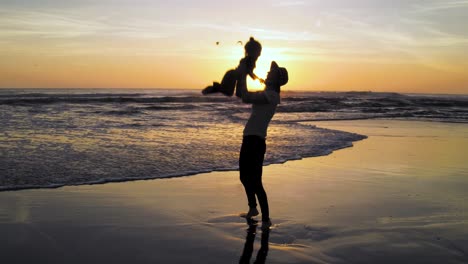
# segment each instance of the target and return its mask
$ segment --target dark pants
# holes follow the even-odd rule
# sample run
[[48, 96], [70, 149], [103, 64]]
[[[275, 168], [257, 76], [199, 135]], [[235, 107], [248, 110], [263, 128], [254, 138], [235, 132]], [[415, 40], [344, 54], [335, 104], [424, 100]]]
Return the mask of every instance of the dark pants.
[[245, 136], [242, 143], [239, 161], [240, 179], [245, 189], [249, 207], [256, 207], [256, 196], [261, 207], [262, 217], [262, 221], [269, 221], [269, 209], [267, 196], [262, 184], [262, 171], [264, 156], [266, 149], [265, 140], [258, 136]]

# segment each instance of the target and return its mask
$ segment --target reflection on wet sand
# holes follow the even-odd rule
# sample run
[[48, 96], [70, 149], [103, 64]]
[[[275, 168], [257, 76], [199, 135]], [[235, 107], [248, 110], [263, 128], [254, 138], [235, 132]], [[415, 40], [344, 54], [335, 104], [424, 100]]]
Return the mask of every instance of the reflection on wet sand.
[[[257, 224], [248, 222], [249, 226], [247, 230], [247, 234], [242, 255], [240, 258], [239, 263], [240, 264], [250, 263], [254, 248], [254, 243], [256, 235], [257, 229]], [[261, 245], [258, 251], [256, 259], [254, 262], [256, 264], [260, 264], [265, 263], [269, 248], [269, 239], [270, 229], [262, 229], [261, 241]]]

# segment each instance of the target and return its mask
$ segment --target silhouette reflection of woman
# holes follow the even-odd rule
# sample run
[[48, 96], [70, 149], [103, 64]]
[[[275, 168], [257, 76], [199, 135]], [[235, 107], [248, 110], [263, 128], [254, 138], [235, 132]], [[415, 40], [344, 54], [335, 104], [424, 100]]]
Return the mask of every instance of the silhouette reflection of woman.
[[269, 72], [265, 81], [266, 88], [262, 91], [256, 92], [249, 92], [247, 89], [246, 80], [247, 70], [243, 69], [241, 77], [238, 81], [236, 89], [241, 92], [242, 102], [252, 104], [252, 111], [243, 132], [243, 139], [240, 153], [239, 162], [240, 179], [245, 189], [248, 201], [249, 211], [244, 215], [248, 220], [259, 214], [257, 207], [256, 198], [258, 198], [262, 214], [262, 229], [268, 229], [272, 224], [269, 215], [269, 208], [267, 196], [262, 183], [262, 169], [266, 147], [265, 138], [266, 140], [268, 126], [276, 111], [276, 108], [280, 101], [280, 87], [284, 85], [288, 82], [288, 73], [286, 69], [279, 67], [277, 63], [272, 61]]
[[[247, 230], [247, 234], [242, 255], [239, 261], [239, 264], [246, 264], [250, 263], [250, 259], [251, 259], [253, 252], [257, 226], [251, 224]], [[269, 236], [270, 230], [266, 229], [262, 231], [261, 240], [261, 246], [257, 254], [256, 261], [255, 259], [254, 264], [261, 264], [265, 263], [269, 248]]]

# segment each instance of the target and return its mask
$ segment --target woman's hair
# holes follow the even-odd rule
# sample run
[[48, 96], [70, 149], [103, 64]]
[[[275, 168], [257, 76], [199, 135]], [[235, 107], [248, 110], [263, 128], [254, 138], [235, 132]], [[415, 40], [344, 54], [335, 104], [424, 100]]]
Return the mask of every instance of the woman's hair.
[[252, 37], [250, 37], [249, 41], [246, 43], [244, 48], [245, 50], [246, 55], [254, 55], [254, 54], [258, 56], [260, 55], [262, 48], [261, 44], [256, 40]]
[[270, 89], [280, 93], [281, 89], [281, 85], [282, 86], [288, 83], [289, 78], [287, 69], [283, 67], [279, 67], [277, 63], [273, 61], [272, 60], [270, 68], [270, 72], [265, 82], [267, 86], [267, 89]]

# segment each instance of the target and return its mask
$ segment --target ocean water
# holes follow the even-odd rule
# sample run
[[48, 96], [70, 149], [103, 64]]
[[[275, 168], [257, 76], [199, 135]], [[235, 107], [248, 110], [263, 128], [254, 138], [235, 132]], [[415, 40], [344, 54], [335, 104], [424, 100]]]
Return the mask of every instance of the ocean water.
[[[25, 90], [0, 88], [0, 190], [47, 187], [181, 176], [217, 170], [236, 170], [242, 135], [242, 131], [250, 112], [249, 105], [242, 104], [239, 99], [219, 95], [203, 96], [197, 90], [88, 89], [33, 89]], [[352, 146], [353, 141], [364, 139], [364, 135], [320, 128], [313, 125], [313, 121], [324, 120], [347, 120], [377, 118], [388, 118], [467, 123], [468, 119], [468, 96], [432, 95], [407, 95], [391, 93], [352, 92], [344, 93], [284, 92], [282, 96], [282, 101], [268, 131], [266, 164], [279, 163], [294, 159], [328, 154], [337, 149]]]

